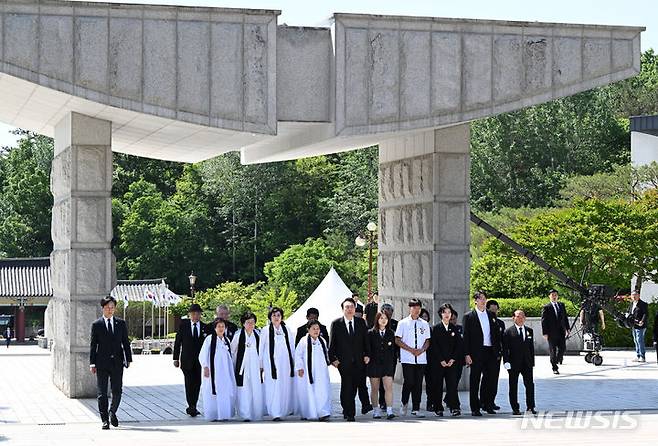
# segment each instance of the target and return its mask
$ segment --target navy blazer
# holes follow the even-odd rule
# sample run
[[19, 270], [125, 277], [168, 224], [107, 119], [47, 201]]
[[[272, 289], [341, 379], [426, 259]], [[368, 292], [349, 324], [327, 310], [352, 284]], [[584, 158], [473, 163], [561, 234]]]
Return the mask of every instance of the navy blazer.
[[93, 322], [91, 328], [90, 353], [90, 365], [94, 365], [98, 369], [111, 369], [115, 367], [127, 366], [128, 363], [132, 362], [132, 354], [125, 321], [114, 316], [113, 336], [109, 334], [108, 330], [103, 317], [100, 318]]

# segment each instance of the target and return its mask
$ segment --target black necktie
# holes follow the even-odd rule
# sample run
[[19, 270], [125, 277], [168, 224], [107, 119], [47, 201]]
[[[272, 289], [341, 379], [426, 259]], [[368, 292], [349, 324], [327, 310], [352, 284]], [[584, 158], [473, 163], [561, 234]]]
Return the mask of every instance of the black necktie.
[[113, 330], [112, 326], [111, 319], [108, 319], [107, 322], [107, 326], [108, 332], [110, 336], [113, 336]]
[[523, 329], [522, 327], [519, 327], [519, 334], [522, 340], [524, 340]]
[[385, 332], [384, 331], [380, 331], [381, 338], [383, 339], [385, 335]]
[[554, 309], [555, 309], [556, 316], [559, 316], [559, 312], [557, 303], [552, 304], [554, 305]]
[[195, 322], [193, 325], [193, 336], [196, 340], [198, 337], [198, 332], [197, 325]]
[[349, 326], [348, 331], [350, 336], [353, 336], [354, 335], [354, 331], [353, 328], [352, 321], [349, 321]]

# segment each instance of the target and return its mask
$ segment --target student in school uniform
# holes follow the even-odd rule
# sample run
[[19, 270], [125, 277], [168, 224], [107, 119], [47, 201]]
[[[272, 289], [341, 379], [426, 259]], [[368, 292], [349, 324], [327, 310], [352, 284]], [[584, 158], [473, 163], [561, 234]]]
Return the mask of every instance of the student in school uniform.
[[439, 309], [440, 322], [433, 327], [432, 331], [429, 363], [432, 363], [433, 383], [433, 399], [436, 403], [434, 410], [436, 416], [443, 417], [442, 395], [445, 381], [446, 392], [445, 401], [453, 417], [461, 415], [459, 398], [457, 390], [458, 386], [458, 370], [461, 366], [459, 361], [462, 355], [461, 338], [454, 324], [450, 322], [452, 315], [452, 307], [448, 304], [443, 304]]
[[[426, 353], [428, 360], [427, 364], [424, 371], [425, 388], [426, 398], [426, 410], [429, 412], [435, 412], [434, 406], [435, 408], [433, 385], [432, 378], [433, 380], [433, 374], [432, 369], [433, 365], [429, 358], [431, 358], [431, 349], [432, 347], [430, 342], [430, 346]], [[430, 337], [432, 332], [431, 317], [428, 310], [421, 307], [420, 318], [426, 321], [430, 326]]]
[[230, 342], [226, 333], [226, 322], [222, 319], [217, 318], [213, 323], [214, 332], [205, 339], [199, 355], [199, 362], [202, 368], [203, 374], [201, 390], [203, 396], [204, 418], [208, 421], [232, 419], [235, 407], [236, 385], [233, 363], [231, 356]]
[[297, 406], [302, 419], [324, 421], [328, 420], [331, 414], [331, 384], [329, 378], [329, 367], [328, 347], [321, 335], [320, 323], [316, 320], [310, 320], [307, 325], [308, 336], [302, 338], [297, 345], [295, 353], [295, 368], [297, 372], [295, 378], [297, 402]]
[[412, 400], [412, 406], [411, 415], [418, 418], [424, 418], [424, 414], [420, 409], [424, 371], [427, 361], [426, 353], [430, 343], [430, 328], [428, 323], [420, 318], [421, 302], [412, 298], [409, 302], [409, 316], [399, 321], [396, 333], [396, 342], [400, 349], [400, 362], [402, 363], [403, 375], [402, 402], [402, 415], [407, 415], [410, 395]]
[[260, 362], [263, 372], [267, 413], [271, 416], [273, 421], [279, 421], [295, 412], [294, 385], [294, 337], [283, 321], [284, 313], [280, 307], [273, 307], [268, 314], [269, 323], [261, 332]]
[[264, 412], [264, 390], [261, 376], [259, 352], [261, 339], [259, 334], [255, 328], [257, 319], [253, 313], [247, 312], [240, 319], [242, 326], [235, 334], [231, 343], [231, 350], [234, 363], [234, 367], [237, 389], [237, 399], [236, 403], [238, 416], [244, 421], [261, 420]]
[[367, 341], [371, 356], [367, 367], [367, 375], [370, 379], [371, 397], [372, 404], [375, 408], [373, 418], [377, 419], [381, 418], [381, 410], [379, 404], [380, 383], [383, 384], [383, 389], [385, 402], [386, 418], [390, 420], [395, 417], [393, 410], [393, 382], [397, 361], [397, 349], [394, 331], [389, 328], [389, 319], [386, 314], [382, 312], [377, 312], [373, 320], [373, 328], [367, 332]]

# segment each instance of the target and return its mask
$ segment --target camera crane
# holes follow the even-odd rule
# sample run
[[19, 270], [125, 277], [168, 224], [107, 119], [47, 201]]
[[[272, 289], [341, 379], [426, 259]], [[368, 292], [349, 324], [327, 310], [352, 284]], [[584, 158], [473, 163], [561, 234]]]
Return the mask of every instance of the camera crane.
[[[471, 222], [508, 246], [527, 259], [558, 279], [564, 287], [568, 288], [575, 292], [579, 297], [580, 311], [590, 308], [600, 308], [612, 316], [619, 326], [630, 329], [633, 325], [632, 318], [620, 312], [611, 304], [610, 299], [613, 295], [608, 286], [599, 284], [592, 284], [587, 287], [577, 282], [562, 271], [557, 269], [549, 264], [541, 257], [524, 247], [471, 212], [470, 217]], [[591, 322], [584, 330], [583, 336], [586, 354], [585, 360], [598, 366], [602, 364], [602, 358], [600, 354], [602, 338]], [[575, 319], [571, 328], [575, 325]]]

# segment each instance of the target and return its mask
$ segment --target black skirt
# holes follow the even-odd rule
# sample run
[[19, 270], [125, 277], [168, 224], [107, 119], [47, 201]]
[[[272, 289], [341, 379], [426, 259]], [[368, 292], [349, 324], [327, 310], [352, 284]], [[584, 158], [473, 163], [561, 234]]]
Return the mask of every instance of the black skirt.
[[390, 364], [370, 362], [367, 366], [366, 372], [368, 377], [373, 378], [381, 378], [387, 376], [394, 377], [395, 373], [396, 365], [395, 363], [388, 363]]

